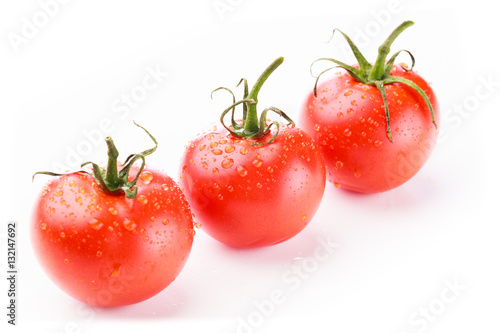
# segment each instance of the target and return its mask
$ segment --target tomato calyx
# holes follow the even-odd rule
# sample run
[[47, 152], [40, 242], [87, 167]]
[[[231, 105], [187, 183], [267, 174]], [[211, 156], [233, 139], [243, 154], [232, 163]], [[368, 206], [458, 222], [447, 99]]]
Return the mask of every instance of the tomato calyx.
[[390, 47], [394, 41], [405, 29], [414, 24], [412, 21], [405, 21], [397, 27], [381, 45], [378, 49], [378, 55], [374, 65], [369, 63], [351, 39], [345, 33], [335, 28], [331, 37], [338, 30], [348, 43], [358, 63], [359, 68], [351, 66], [332, 58], [321, 58], [314, 61], [311, 67], [318, 61], [326, 60], [337, 64], [337, 66], [331, 67], [323, 71], [316, 77], [316, 81], [314, 87], [314, 96], [317, 97], [317, 84], [322, 74], [334, 68], [343, 68], [356, 80], [362, 83], [375, 86], [379, 91], [384, 102], [386, 122], [386, 130], [387, 136], [391, 142], [394, 142], [390, 128], [390, 115], [386, 96], [385, 85], [389, 84], [398, 83], [404, 84], [417, 91], [419, 95], [423, 97], [427, 105], [432, 117], [432, 122], [437, 130], [434, 111], [429, 99], [421, 87], [410, 80], [390, 74], [396, 58], [401, 52], [406, 52], [411, 58], [412, 64], [410, 68], [402, 66], [403, 69], [408, 72], [413, 69], [415, 62], [414, 56], [407, 50], [401, 50], [397, 52], [386, 62], [386, 59], [390, 52]]
[[[278, 121], [274, 121], [268, 124], [267, 121], [267, 113], [270, 111], [274, 112], [285, 119], [293, 126], [295, 126], [294, 121], [284, 112], [277, 108], [272, 106], [267, 108], [262, 111], [259, 118], [257, 110], [258, 94], [262, 86], [267, 79], [276, 68], [281, 65], [284, 59], [283, 57], [279, 57], [270, 65], [266, 69], [260, 76], [250, 91], [248, 89], [248, 83], [246, 79], [242, 78], [236, 87], [243, 83], [244, 85], [244, 92], [242, 100], [237, 101], [232, 91], [225, 87], [220, 87], [212, 91], [211, 98], [215, 91], [222, 90], [228, 91], [233, 96], [233, 103], [222, 112], [220, 119], [223, 126], [232, 134], [241, 138], [254, 139], [258, 139], [267, 134], [273, 125], [277, 128], [275, 135], [268, 141], [263, 143], [259, 142], [253, 142], [252, 146], [266, 145], [272, 143], [278, 135], [280, 126]], [[241, 123], [236, 122], [234, 118], [236, 106], [243, 104], [243, 115]], [[231, 110], [231, 126], [225, 125], [224, 118]]]
[[[34, 173], [33, 178], [38, 174], [43, 174], [53, 176], [59, 176], [80, 173], [86, 173], [92, 176], [102, 191], [111, 195], [124, 195], [130, 199], [135, 199], [137, 194], [137, 188], [136, 183], [145, 166], [145, 157], [153, 153], [157, 148], [158, 144], [156, 140], [145, 128], [134, 122], [134, 124], [144, 130], [156, 145], [152, 148], [139, 153], [129, 155], [123, 164], [123, 168], [118, 171], [118, 160], [119, 153], [111, 137], [106, 137], [105, 141], [108, 147], [108, 162], [106, 170], [93, 162], [86, 162], [81, 164], [82, 168], [90, 164], [93, 168], [93, 172], [82, 170], [74, 172], [64, 173], [56, 173], [43, 171]], [[129, 174], [131, 167], [139, 160], [141, 160], [141, 164], [134, 179], [129, 182]]]

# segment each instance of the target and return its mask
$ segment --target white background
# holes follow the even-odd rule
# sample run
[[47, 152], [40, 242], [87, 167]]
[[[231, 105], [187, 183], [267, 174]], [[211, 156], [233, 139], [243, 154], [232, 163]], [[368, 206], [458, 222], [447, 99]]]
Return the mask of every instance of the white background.
[[[498, 332], [500, 304], [498, 177], [498, 141], [500, 74], [498, 67], [498, 15], [491, 2], [421, 0], [331, 1], [198, 0], [186, 1], [65, 1], [54, 7], [55, 0], [3, 1], [0, 6], [0, 89], [2, 173], [1, 212], [3, 254], [7, 221], [18, 221], [18, 329], [35, 328], [40, 332], [132, 332], [159, 329], [165, 332], [324, 332]], [[339, 190], [328, 184], [322, 206], [309, 226], [295, 238], [274, 247], [242, 251], [223, 246], [198, 229], [190, 258], [176, 281], [159, 295], [137, 305], [113, 309], [90, 308], [62, 293], [43, 273], [34, 258], [29, 240], [29, 217], [33, 201], [46, 179], [39, 177], [32, 184], [30, 175], [39, 170], [55, 170], [55, 162], [68, 165], [80, 150], [78, 163], [88, 160], [105, 162], [105, 144], [93, 144], [84, 133], [95, 133], [93, 138], [111, 134], [123, 156], [149, 148], [150, 143], [132, 119], [149, 129], [161, 143], [156, 153], [148, 158], [148, 164], [164, 170], [176, 179], [183, 146], [208, 124], [216, 121], [231, 99], [222, 93], [211, 100], [210, 92], [219, 85], [233, 88], [242, 76], [251, 82], [279, 55], [286, 60], [267, 81], [259, 97], [261, 108], [273, 105], [284, 110], [295, 119], [314, 82], [308, 67], [318, 57], [334, 57], [353, 62], [339, 34], [328, 43], [333, 28], [340, 28], [358, 42], [369, 62], [375, 60], [377, 47], [397, 25], [408, 18], [416, 22], [395, 41], [392, 50], [409, 49], [416, 58], [415, 70], [432, 83], [441, 105], [443, 135], [428, 163], [411, 181], [390, 192], [372, 195], [358, 195]], [[149, 69], [169, 73], [132, 108], [123, 109], [122, 97], [138, 91]], [[1, 278], [1, 325], [16, 330], [6, 323], [7, 279]], [[110, 121], [113, 131], [105, 132], [99, 128], [102, 122]], [[43, 3], [52, 3], [51, 15], [43, 14]], [[270, 305], [274, 294], [281, 294], [278, 304]], [[6, 273], [6, 255], [0, 265]], [[30, 30], [26, 22], [40, 26]]]

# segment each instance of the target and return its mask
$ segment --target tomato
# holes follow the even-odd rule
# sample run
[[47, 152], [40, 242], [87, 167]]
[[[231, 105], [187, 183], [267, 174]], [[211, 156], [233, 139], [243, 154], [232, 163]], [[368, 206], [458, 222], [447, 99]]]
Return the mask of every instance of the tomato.
[[[247, 248], [264, 246], [276, 244], [288, 239], [300, 232], [308, 224], [318, 208], [324, 191], [325, 177], [324, 163], [320, 152], [309, 135], [295, 127], [285, 127], [270, 145], [252, 146], [252, 140], [238, 138], [221, 127], [200, 135], [189, 145], [182, 161], [181, 184], [197, 218], [202, 224], [202, 229], [217, 240], [234, 247]], [[267, 142], [275, 133], [269, 133], [256, 142]]]
[[45, 186], [34, 207], [31, 232], [33, 249], [43, 269], [57, 286], [76, 299], [91, 305], [105, 307], [127, 305], [143, 301], [162, 291], [178, 276], [190, 253], [194, 233], [192, 215], [188, 204], [180, 188], [170, 177], [159, 171], [143, 166], [139, 168], [129, 164], [131, 177], [126, 174], [128, 182], [139, 174], [134, 186], [137, 192], [128, 199], [125, 193], [109, 193], [103, 190], [91, 174], [80, 172], [57, 176]]
[[[427, 81], [403, 64], [393, 65], [397, 53], [385, 64], [385, 57], [389, 51], [389, 45], [400, 32], [413, 23], [408, 21], [399, 26], [384, 44], [375, 65], [368, 64], [348, 37], [344, 34], [360, 63], [354, 66], [348, 66], [333, 59], [328, 59], [343, 67], [332, 77], [315, 87], [315, 92], [309, 95], [300, 115], [300, 124], [315, 140], [323, 152], [327, 169], [327, 179], [337, 187], [358, 192], [370, 193], [387, 191], [403, 184], [415, 175], [429, 158], [438, 138], [439, 108], [435, 94]], [[372, 73], [377, 70], [384, 75], [378, 77]]]
[[[274, 245], [293, 237], [306, 227], [313, 217], [322, 199], [326, 182], [324, 162], [320, 151], [310, 136], [292, 124], [269, 123], [264, 111], [260, 122], [262, 135], [245, 137], [244, 129], [248, 123], [239, 124], [233, 121], [232, 127], [218, 126], [201, 134], [188, 145], [181, 162], [180, 184], [203, 230], [222, 243], [239, 248], [251, 248]], [[251, 101], [246, 112], [246, 123], [252, 117], [256, 118], [255, 110], [256, 88], [243, 99]], [[289, 119], [283, 112], [273, 108], [270, 109]], [[280, 58], [272, 64], [276, 67], [284, 60]], [[263, 75], [268, 75], [273, 69], [268, 69]], [[233, 110], [232, 109], [236, 102], [225, 111]]]

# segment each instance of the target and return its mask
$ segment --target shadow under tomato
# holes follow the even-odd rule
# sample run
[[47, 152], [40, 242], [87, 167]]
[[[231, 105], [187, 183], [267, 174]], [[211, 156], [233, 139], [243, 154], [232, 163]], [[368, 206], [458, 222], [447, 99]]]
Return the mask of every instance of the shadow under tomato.
[[134, 320], [147, 318], [148, 319], [171, 317], [180, 317], [184, 312], [188, 312], [189, 305], [188, 304], [191, 296], [189, 292], [175, 285], [175, 280], [171, 285], [156, 295], [145, 301], [131, 305], [107, 308], [93, 308], [96, 313], [98, 319], [115, 320]]
[[378, 213], [386, 211], [394, 211], [418, 209], [420, 207], [424, 207], [438, 197], [441, 190], [438, 183], [422, 175], [416, 175], [416, 176], [400, 186], [394, 189], [385, 192], [375, 193], [363, 193], [334, 188], [333, 185], [327, 186], [325, 193], [326, 200], [331, 201], [332, 205], [336, 205], [343, 211], [353, 211], [361, 209], [365, 211], [372, 211]]

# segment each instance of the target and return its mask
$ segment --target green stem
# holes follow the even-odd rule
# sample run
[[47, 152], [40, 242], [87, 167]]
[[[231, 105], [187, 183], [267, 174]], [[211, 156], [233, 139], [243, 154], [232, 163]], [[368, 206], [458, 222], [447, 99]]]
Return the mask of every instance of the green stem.
[[376, 61], [369, 74], [368, 78], [370, 81], [381, 80], [383, 77], [385, 69], [385, 65], [387, 56], [390, 52], [390, 47], [396, 38], [407, 28], [415, 23], [411, 21], [405, 21], [394, 30], [378, 49], [378, 56]]
[[[93, 162], [86, 162], [80, 165], [82, 168], [87, 165], [92, 164], [93, 173], [88, 172], [83, 170], [69, 173], [66, 174], [72, 174], [82, 172], [89, 174], [93, 177], [101, 190], [111, 195], [120, 195], [124, 194], [127, 198], [132, 199], [136, 198], [137, 192], [137, 188], [135, 185], [145, 165], [145, 156], [152, 154], [156, 149], [158, 144], [155, 138], [143, 127], [134, 122], [134, 124], [144, 130], [155, 143], [154, 147], [137, 154], [132, 154], [126, 159], [124, 167], [118, 173], [118, 158], [119, 154], [111, 137], [106, 137], [105, 141], [108, 147], [108, 158], [107, 169], [103, 169]], [[141, 160], [141, 165], [136, 175], [135, 179], [131, 182], [128, 181], [130, 169], [137, 160]], [[66, 175], [51, 172], [38, 172], [33, 175], [42, 174], [56, 176]]]
[[284, 59], [283, 57], [279, 57], [270, 65], [266, 69], [260, 76], [252, 88], [246, 99], [250, 99], [256, 102], [252, 104], [248, 104], [248, 108], [245, 121], [244, 128], [244, 133], [250, 135], [254, 134], [259, 132], [259, 118], [257, 112], [257, 103], [258, 101], [257, 96], [262, 86], [275, 69], [283, 63]]
[[117, 149], [111, 137], [105, 137], [105, 141], [108, 147], [108, 151], [107, 153], [108, 157], [108, 161], [107, 166], [105, 178], [104, 180], [109, 187], [114, 188], [118, 187], [119, 183], [118, 174], [117, 161], [119, 154]]

